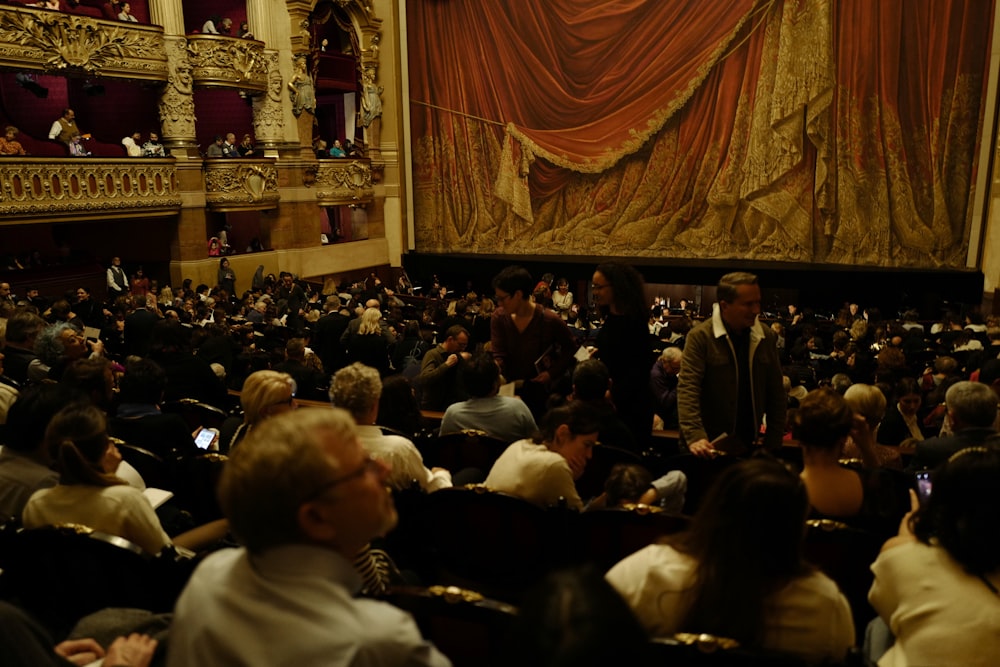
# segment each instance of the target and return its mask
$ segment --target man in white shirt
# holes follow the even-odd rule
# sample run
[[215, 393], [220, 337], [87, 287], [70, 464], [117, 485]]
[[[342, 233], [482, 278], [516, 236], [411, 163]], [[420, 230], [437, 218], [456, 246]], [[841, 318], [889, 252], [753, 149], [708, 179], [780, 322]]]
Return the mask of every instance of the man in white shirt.
[[270, 666], [275, 665], [384, 665], [446, 667], [451, 662], [423, 638], [411, 616], [387, 603], [354, 597], [362, 581], [352, 565], [352, 558], [372, 539], [394, 528], [397, 517], [391, 496], [385, 487], [390, 468], [367, 454], [358, 442], [354, 422], [345, 411], [332, 409], [304, 409], [271, 418], [253, 430], [230, 457], [219, 485], [220, 502], [233, 530], [245, 547], [218, 551], [200, 564], [177, 602], [166, 663], [171, 667], [214, 665]]

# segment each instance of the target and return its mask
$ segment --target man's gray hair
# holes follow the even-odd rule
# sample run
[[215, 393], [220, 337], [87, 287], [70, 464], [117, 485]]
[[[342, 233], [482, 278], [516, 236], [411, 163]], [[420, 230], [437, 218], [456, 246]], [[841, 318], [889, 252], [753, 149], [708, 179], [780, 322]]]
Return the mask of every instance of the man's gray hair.
[[946, 405], [963, 427], [989, 427], [993, 425], [997, 415], [997, 396], [988, 385], [979, 382], [961, 381], [951, 386], [947, 391], [945, 397]]
[[754, 285], [758, 284], [758, 279], [756, 275], [748, 272], [733, 272], [723, 276], [720, 280], [717, 287], [717, 297], [719, 301], [724, 301], [731, 304], [737, 297], [737, 288], [741, 285]]

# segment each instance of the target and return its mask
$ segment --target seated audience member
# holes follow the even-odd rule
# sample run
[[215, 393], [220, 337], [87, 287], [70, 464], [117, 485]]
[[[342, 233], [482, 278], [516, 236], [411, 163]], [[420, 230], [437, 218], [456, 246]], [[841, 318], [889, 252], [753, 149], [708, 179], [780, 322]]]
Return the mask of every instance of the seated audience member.
[[5, 133], [4, 137], [0, 137], [0, 157], [13, 156], [23, 156], [27, 154], [20, 142], [16, 140], [19, 130], [15, 127], [10, 125], [5, 128]]
[[141, 447], [165, 459], [181, 455], [197, 454], [199, 451], [184, 419], [178, 415], [161, 413], [160, 407], [167, 384], [166, 372], [156, 362], [146, 359], [135, 359], [128, 363], [120, 384], [120, 392], [116, 416], [109, 424], [111, 434], [131, 445]]
[[142, 153], [143, 157], [166, 157], [165, 149], [162, 143], [160, 143], [158, 133], [150, 131], [149, 138], [142, 146]]
[[607, 579], [625, 599], [651, 636], [669, 636], [677, 632], [705, 633], [735, 639], [744, 647], [786, 652], [811, 660], [843, 660], [855, 637], [850, 607], [834, 582], [802, 561], [801, 551], [808, 500], [803, 482], [779, 462], [758, 458], [734, 464], [721, 474], [686, 532], [671, 537], [668, 543], [649, 546], [625, 558], [607, 573]]
[[15, 310], [13, 315], [8, 318], [5, 335], [6, 342], [3, 351], [5, 356], [4, 363], [4, 374], [22, 386], [27, 383], [29, 366], [37, 357], [34, 351], [34, 346], [38, 336], [46, 326], [45, 320], [28, 310]]
[[548, 411], [543, 419], [538, 432], [530, 439], [519, 440], [510, 445], [493, 465], [484, 484], [491, 489], [517, 496], [541, 506], [553, 506], [564, 500], [569, 508], [583, 510], [583, 503], [575, 487], [575, 481], [581, 477], [597, 443], [599, 424], [591, 409], [578, 401]]
[[[19, 393], [19, 385], [14, 381], [4, 375], [4, 355], [0, 351], [0, 425], [5, 424], [8, 411], [11, 406], [16, 399]], [[0, 343], [2, 343], [2, 327], [0, 327]]]
[[952, 435], [929, 438], [917, 443], [916, 450], [909, 466], [911, 470], [931, 469], [946, 461], [949, 457], [958, 451], [979, 444], [996, 433], [994, 426], [997, 416], [997, 396], [989, 386], [980, 382], [960, 381], [949, 387], [945, 395], [947, 415], [951, 425]]
[[222, 146], [222, 156], [226, 158], [236, 158], [240, 156], [236, 146], [236, 138], [234, 133], [231, 132], [226, 134], [225, 141]]
[[116, 638], [105, 648], [92, 638], [67, 639], [56, 644], [47, 630], [25, 611], [3, 600], [0, 604], [0, 663], [7, 667], [64, 667], [70, 665], [90, 665], [101, 659], [106, 667], [149, 667], [158, 642], [147, 635], [133, 634]]
[[61, 7], [60, 0], [41, 0], [35, 4], [36, 7], [46, 9], [60, 11]]
[[553, 572], [527, 594], [513, 623], [511, 639], [506, 645], [506, 664], [522, 667], [553, 667], [557, 665], [572, 665], [576, 667], [605, 667], [611, 665], [648, 665], [649, 638], [632, 612], [617, 593], [593, 566]]
[[317, 139], [313, 145], [313, 149], [316, 155], [317, 159], [324, 159], [330, 157], [329, 152], [327, 148], [327, 142], [322, 139]]
[[72, 157], [87, 157], [91, 156], [91, 152], [84, 147], [82, 143], [82, 136], [78, 133], [71, 136], [68, 146], [69, 150], [69, 155]]
[[237, 148], [238, 153], [242, 157], [256, 157], [257, 153], [250, 134], [245, 134], [241, 142]]
[[132, 135], [124, 137], [121, 142], [125, 148], [128, 156], [131, 157], [143, 157], [143, 152], [141, 142], [141, 134], [135, 131]]
[[[994, 665], [1000, 652], [1000, 605], [997, 598], [1000, 585], [1000, 496], [996, 479], [1000, 478], [1000, 448], [975, 446], [956, 453], [933, 473], [933, 493], [918, 509], [915, 496], [910, 495], [914, 510], [901, 522], [898, 535], [887, 541], [872, 568], [875, 577], [868, 599], [895, 637], [895, 644], [883, 655], [873, 646], [868, 657], [884, 667], [892, 665], [960, 665], [970, 667]], [[877, 619], [870, 628], [872, 637], [880, 624]]]
[[[846, 400], [831, 388], [813, 390], [802, 400], [793, 418], [792, 434], [800, 443], [803, 449], [803, 470], [800, 476], [805, 484], [814, 514], [822, 518], [848, 519], [855, 523], [879, 533], [891, 532], [902, 513], [893, 496], [894, 487], [877, 466], [877, 460], [872, 450], [873, 436], [866, 422], [854, 414]], [[859, 470], [846, 468], [839, 465], [849, 435], [864, 455], [865, 467]]]
[[220, 34], [220, 32], [228, 32], [220, 30], [224, 27], [224, 22], [228, 21], [231, 27], [231, 19], [226, 18], [224, 19], [217, 15], [214, 15], [205, 21], [202, 27], [201, 32], [205, 34]]
[[88, 341], [76, 327], [65, 322], [60, 322], [44, 328], [35, 340], [35, 352], [38, 357], [29, 364], [28, 379], [34, 381], [41, 381], [46, 379], [59, 380], [67, 366], [74, 361], [88, 357], [97, 358], [103, 357], [103, 344], [99, 341]]
[[678, 429], [677, 396], [678, 374], [680, 370], [683, 356], [683, 349], [676, 347], [665, 347], [650, 371], [649, 387], [653, 395], [654, 412], [663, 421], [663, 429], [673, 430]]
[[244, 417], [230, 417], [223, 424], [220, 430], [220, 451], [230, 452], [255, 428], [267, 419], [297, 408], [296, 395], [297, 386], [290, 375], [271, 370], [261, 370], [253, 373], [245, 379], [240, 395], [240, 402]]
[[654, 480], [648, 470], [637, 464], [616, 464], [612, 469], [605, 483], [605, 490], [602, 502], [609, 507], [618, 507], [641, 504], [659, 507], [667, 512], [678, 514], [682, 512], [687, 488], [687, 479], [683, 472], [674, 470]]
[[291, 338], [285, 346], [285, 360], [273, 366], [274, 371], [285, 373], [292, 377], [298, 390], [297, 397], [302, 399], [320, 401], [327, 400], [327, 388], [329, 383], [326, 376], [305, 362], [306, 352], [305, 340], [301, 338]]
[[[33, 528], [64, 523], [75, 523], [132, 541], [149, 554], [157, 554], [172, 543], [170, 538], [163, 529], [151, 505], [142, 493], [114, 474], [122, 457], [108, 436], [103, 413], [95, 406], [79, 405], [66, 408], [53, 417], [45, 433], [46, 446], [55, 454], [56, 469], [59, 473], [59, 485], [35, 492], [27, 502], [22, 515], [24, 528]], [[225, 531], [224, 522], [214, 522], [178, 536], [173, 542], [176, 546], [198, 549], [221, 538]]]
[[531, 437], [537, 430], [533, 416], [523, 401], [517, 398], [498, 395], [501, 380], [499, 368], [490, 353], [477, 353], [462, 370], [462, 382], [470, 398], [465, 401], [449, 405], [441, 422], [440, 433], [444, 434], [469, 429], [484, 431], [491, 437], [509, 443]]
[[911, 378], [904, 378], [895, 384], [894, 393], [896, 403], [887, 409], [885, 417], [880, 426], [877, 433], [877, 441], [883, 445], [898, 446], [902, 441], [910, 439], [924, 440], [917, 415], [922, 403], [922, 396], [916, 381]]
[[[860, 383], [854, 383], [843, 394], [851, 411], [856, 415], [860, 415], [865, 421], [868, 431], [873, 434], [877, 434], [877, 430], [885, 415], [887, 402], [885, 396], [881, 390], [872, 385]], [[875, 441], [871, 446], [876, 460], [864, 462], [869, 467], [879, 467], [902, 470], [902, 461], [899, 448], [883, 445]], [[864, 460], [866, 454], [850, 437], [844, 447], [843, 456], [847, 458], [855, 458]]]
[[205, 155], [208, 158], [224, 158], [223, 148], [224, 138], [222, 135], [215, 135], [213, 142], [208, 148]]
[[336, 158], [342, 158], [346, 157], [346, 153], [339, 139], [335, 139], [333, 146], [329, 150], [329, 157]]
[[7, 414], [7, 437], [0, 452], [0, 523], [12, 517], [20, 519], [25, 505], [35, 491], [56, 486], [60, 477], [51, 467], [53, 462], [44, 438], [47, 424], [57, 412], [79, 398], [75, 392], [64, 386], [53, 384], [40, 384], [23, 389]]
[[[168, 319], [155, 322], [148, 342], [149, 346], [148, 357], [159, 364], [167, 374], [167, 386], [163, 400], [172, 401], [187, 398], [194, 399], [222, 409], [228, 409], [229, 399], [225, 384], [214, 372], [209, 362], [196, 356], [191, 352], [187, 331], [177, 320]], [[126, 318], [126, 342], [130, 341], [129, 330], [129, 320]]]
[[640, 453], [640, 448], [634, 434], [620, 418], [617, 410], [611, 399], [610, 392], [612, 381], [605, 363], [592, 357], [577, 364], [572, 373], [573, 392], [571, 398], [575, 401], [584, 403], [599, 423], [599, 442], [604, 445], [617, 447]]
[[279, 664], [347, 666], [361, 664], [445, 666], [451, 663], [422, 638], [411, 616], [383, 602], [354, 597], [362, 582], [350, 560], [372, 540], [394, 528], [397, 517], [388, 485], [389, 468], [362, 449], [350, 416], [342, 410], [307, 409], [272, 419], [253, 432], [227, 462], [219, 487], [220, 504], [243, 548], [222, 550], [206, 558], [197, 568], [178, 601], [170, 633], [169, 667], [233, 664], [265, 667]]
[[416, 380], [421, 390], [422, 401], [421, 408], [428, 410], [444, 410], [450, 405], [464, 398], [461, 392], [459, 378], [460, 362], [471, 359], [471, 354], [465, 351], [469, 340], [468, 331], [460, 325], [453, 325], [447, 329], [443, 341], [425, 353], [421, 365], [421, 371]]
[[249, 26], [247, 21], [242, 21], [239, 27], [238, 36], [243, 39], [248, 39], [252, 40], [255, 39], [254, 34], [250, 31]]
[[117, 16], [118, 20], [127, 22], [131, 22], [136, 23], [138, 22], [135, 16], [131, 12], [131, 7], [128, 1], [120, 4], [120, 11]]
[[410, 439], [395, 435], [384, 435], [376, 424], [382, 387], [377, 370], [359, 363], [353, 363], [334, 374], [329, 394], [333, 405], [347, 410], [357, 423], [358, 440], [368, 453], [390, 467], [387, 483], [394, 489], [407, 489], [415, 480], [424, 490], [429, 492], [452, 486], [451, 472], [442, 468], [426, 469], [419, 451]]

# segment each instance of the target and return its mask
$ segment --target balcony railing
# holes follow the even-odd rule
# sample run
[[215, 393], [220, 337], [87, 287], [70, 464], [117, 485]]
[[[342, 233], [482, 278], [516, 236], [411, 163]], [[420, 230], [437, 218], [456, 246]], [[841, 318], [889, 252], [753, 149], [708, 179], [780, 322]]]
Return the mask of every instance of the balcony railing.
[[374, 201], [374, 194], [371, 161], [367, 159], [349, 158], [319, 159], [315, 181], [318, 203], [322, 206], [333, 206], [355, 204]]
[[233, 88], [251, 92], [264, 92], [267, 88], [268, 71], [263, 42], [210, 34], [187, 34], [187, 48], [195, 86], [205, 88]]
[[162, 27], [97, 19], [90, 17], [25, 7], [1, 7], [0, 12], [0, 67], [56, 73], [71, 73], [166, 82], [168, 76], [167, 58]]
[[205, 175], [206, 203], [209, 209], [216, 211], [261, 210], [276, 208], [280, 197], [277, 185], [277, 170], [274, 158], [249, 159], [245, 158], [235, 159], [213, 158], [204, 160]]
[[47, 221], [99, 219], [163, 215], [179, 212], [182, 202], [176, 186], [174, 159], [165, 159], [51, 158], [19, 158], [0, 161], [0, 217], [5, 223], [28, 222], [43, 218]]

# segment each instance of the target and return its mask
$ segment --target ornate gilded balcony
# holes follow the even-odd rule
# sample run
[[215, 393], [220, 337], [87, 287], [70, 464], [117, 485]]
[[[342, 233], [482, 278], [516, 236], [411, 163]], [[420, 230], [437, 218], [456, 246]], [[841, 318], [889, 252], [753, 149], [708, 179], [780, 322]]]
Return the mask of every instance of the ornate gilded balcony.
[[318, 203], [322, 206], [332, 206], [354, 204], [373, 201], [374, 194], [371, 161], [367, 159], [346, 158], [320, 159], [315, 179]]
[[210, 34], [187, 35], [187, 48], [195, 86], [205, 88], [232, 88], [252, 92], [264, 92], [267, 87], [268, 71], [263, 42]]
[[0, 67], [66, 74], [97, 75], [105, 77], [160, 81], [166, 81], [168, 77], [167, 58], [162, 27], [97, 19], [89, 17], [24, 7], [1, 7], [0, 12]]
[[204, 160], [206, 196], [207, 208], [216, 211], [260, 210], [276, 208], [280, 197], [277, 185], [277, 169], [273, 158], [248, 159], [244, 158], [236, 159], [214, 158]]
[[163, 159], [53, 158], [9, 158], [0, 163], [0, 218], [6, 224], [37, 221], [41, 217], [47, 222], [56, 221], [160, 216], [180, 212], [181, 202], [175, 179], [175, 164], [172, 158]]

